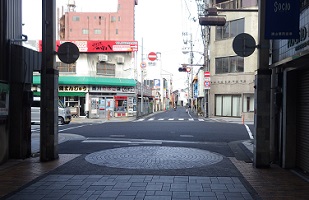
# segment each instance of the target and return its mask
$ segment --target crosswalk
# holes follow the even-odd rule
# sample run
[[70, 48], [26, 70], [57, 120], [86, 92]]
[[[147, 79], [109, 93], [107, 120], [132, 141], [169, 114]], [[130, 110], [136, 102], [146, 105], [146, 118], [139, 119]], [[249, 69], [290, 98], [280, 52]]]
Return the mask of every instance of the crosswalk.
[[197, 118], [142, 118], [137, 120], [134, 122], [150, 121], [201, 121], [199, 122], [207, 121], [205, 119]]

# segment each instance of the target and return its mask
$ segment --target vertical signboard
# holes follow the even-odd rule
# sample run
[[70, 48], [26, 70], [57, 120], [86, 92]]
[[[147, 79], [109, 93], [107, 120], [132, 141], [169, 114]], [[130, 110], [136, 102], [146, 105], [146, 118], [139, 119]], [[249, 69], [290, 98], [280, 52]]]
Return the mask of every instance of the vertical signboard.
[[295, 39], [299, 38], [299, 19], [300, 11], [299, 0], [266, 0], [265, 3], [265, 39]]

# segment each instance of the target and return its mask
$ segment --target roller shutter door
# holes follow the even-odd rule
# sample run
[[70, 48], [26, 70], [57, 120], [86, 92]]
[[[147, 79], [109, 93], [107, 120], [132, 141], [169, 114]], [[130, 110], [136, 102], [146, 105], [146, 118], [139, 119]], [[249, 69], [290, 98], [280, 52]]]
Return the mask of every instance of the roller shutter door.
[[298, 74], [298, 81], [297, 108], [297, 143], [296, 152], [297, 154], [296, 159], [297, 165], [300, 169], [304, 171], [309, 172], [309, 70], [301, 70]]

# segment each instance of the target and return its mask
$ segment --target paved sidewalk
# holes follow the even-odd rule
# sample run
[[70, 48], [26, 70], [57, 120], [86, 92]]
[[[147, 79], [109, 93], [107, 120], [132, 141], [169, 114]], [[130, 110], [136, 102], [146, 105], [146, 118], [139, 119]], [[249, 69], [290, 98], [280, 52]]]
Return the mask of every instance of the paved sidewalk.
[[253, 168], [252, 164], [243, 162], [233, 158], [229, 158], [256, 192], [250, 193], [238, 177], [214, 177], [192, 176], [171, 176], [141, 175], [79, 175], [74, 173], [70, 175], [52, 174], [47, 173], [80, 156], [76, 155], [61, 154], [58, 160], [47, 162], [39, 162], [38, 158], [31, 158], [26, 160], [10, 161], [0, 167], [0, 199], [32, 199], [100, 199], [104, 200], [109, 199], [123, 199], [127, 200], [134, 199], [159, 199], [192, 199], [192, 200], [205, 199], [279, 199], [287, 200], [294, 199], [308, 199], [309, 195], [309, 184], [289, 170], [285, 170], [273, 165], [268, 169], [259, 169]]

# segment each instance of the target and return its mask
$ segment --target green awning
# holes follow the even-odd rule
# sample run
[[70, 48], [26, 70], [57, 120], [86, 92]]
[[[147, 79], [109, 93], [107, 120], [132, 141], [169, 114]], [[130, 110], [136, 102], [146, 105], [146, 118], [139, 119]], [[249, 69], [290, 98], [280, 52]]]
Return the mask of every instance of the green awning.
[[[117, 86], [136, 86], [136, 81], [133, 79], [118, 78], [100, 77], [95, 77], [77, 76], [59, 76], [59, 85], [98, 85]], [[40, 85], [40, 76], [33, 76], [33, 84], [36, 85]]]
[[[58, 96], [67, 96], [65, 97], [72, 96], [85, 97], [85, 92], [58, 92]], [[36, 96], [40, 96], [40, 92], [33, 92], [33, 95]]]

